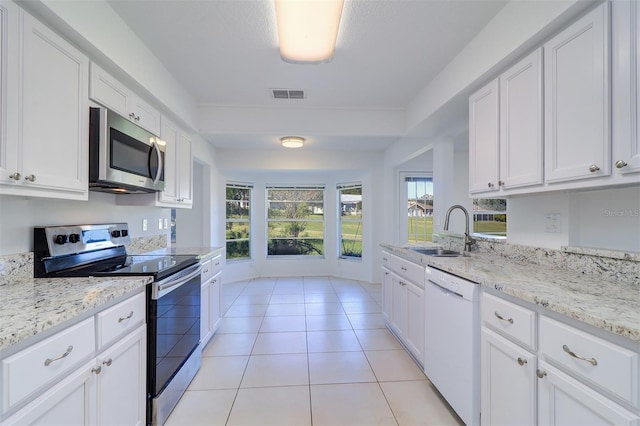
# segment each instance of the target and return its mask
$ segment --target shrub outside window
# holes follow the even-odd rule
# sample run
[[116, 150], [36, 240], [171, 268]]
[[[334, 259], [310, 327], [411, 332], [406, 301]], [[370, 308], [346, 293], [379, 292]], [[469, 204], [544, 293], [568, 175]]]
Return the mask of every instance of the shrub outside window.
[[272, 256], [324, 256], [324, 186], [299, 187], [267, 186], [267, 255]]
[[507, 236], [507, 199], [473, 199], [473, 233], [503, 237]]
[[341, 258], [362, 258], [362, 184], [343, 184], [337, 186], [339, 201], [340, 233], [339, 238]]
[[250, 218], [251, 194], [252, 186], [245, 184], [230, 184], [226, 184], [226, 259], [248, 259], [251, 257], [250, 248]]

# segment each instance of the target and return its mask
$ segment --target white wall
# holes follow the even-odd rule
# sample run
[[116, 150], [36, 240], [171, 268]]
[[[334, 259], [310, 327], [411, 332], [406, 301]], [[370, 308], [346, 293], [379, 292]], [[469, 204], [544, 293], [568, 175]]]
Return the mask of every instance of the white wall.
[[[640, 252], [640, 188], [609, 189], [580, 192], [547, 194], [510, 199], [508, 203], [508, 241], [512, 243], [556, 249], [565, 246], [587, 247]], [[546, 217], [548, 213], [559, 213], [558, 226], [549, 226]]]
[[[373, 281], [374, 266], [379, 264], [373, 260], [381, 239], [377, 230], [383, 227], [380, 212], [381, 206], [382, 152], [317, 152], [303, 150], [255, 151], [217, 150], [216, 161], [221, 178], [227, 181], [252, 183], [251, 242], [252, 259], [248, 261], [229, 261], [225, 269], [225, 280], [234, 281], [261, 276], [329, 275], [368, 281]], [[287, 258], [279, 259], [266, 257], [266, 212], [265, 187], [270, 184], [292, 185], [297, 184], [325, 184], [325, 254], [323, 258]], [[363, 182], [363, 258], [359, 261], [338, 259], [338, 224], [336, 183]], [[224, 236], [224, 217], [218, 223], [219, 233]], [[224, 192], [217, 201], [223, 205], [218, 207], [224, 212]]]
[[[170, 209], [142, 207], [138, 206], [120, 206], [116, 205], [115, 195], [95, 192], [90, 192], [88, 201], [76, 201], [4, 196], [0, 196], [0, 255], [23, 253], [33, 250], [33, 226], [44, 226], [127, 222], [129, 225], [131, 237], [137, 237], [159, 235], [168, 235], [168, 230], [158, 230], [158, 219], [170, 219]], [[142, 219], [148, 219], [148, 231], [142, 231]]]

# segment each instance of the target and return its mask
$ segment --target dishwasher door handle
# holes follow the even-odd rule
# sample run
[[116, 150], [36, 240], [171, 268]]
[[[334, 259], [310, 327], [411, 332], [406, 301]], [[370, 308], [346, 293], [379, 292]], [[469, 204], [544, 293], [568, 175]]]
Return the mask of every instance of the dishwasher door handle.
[[453, 295], [463, 298], [463, 295], [462, 295], [447, 288], [442, 286], [435, 282], [431, 280], [427, 280], [430, 281], [428, 282], [435, 286], [447, 295]]

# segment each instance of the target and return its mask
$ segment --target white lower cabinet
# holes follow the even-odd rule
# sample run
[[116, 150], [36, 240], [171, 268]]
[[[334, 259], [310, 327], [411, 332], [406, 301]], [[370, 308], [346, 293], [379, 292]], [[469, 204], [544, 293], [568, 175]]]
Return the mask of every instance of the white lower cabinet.
[[[99, 316], [105, 312], [127, 312], [118, 316], [107, 315], [107, 320], [97, 322], [91, 317], [69, 327], [44, 340], [2, 360], [3, 404], [2, 425], [143, 425], [146, 421], [146, 347], [145, 300], [143, 292], [95, 315]], [[96, 339], [96, 335], [114, 335], [114, 340], [108, 345], [101, 345]]]
[[481, 421], [483, 425], [640, 425], [639, 367], [639, 351], [627, 348], [556, 319], [549, 318], [539, 307], [526, 307], [483, 292], [481, 300], [482, 319], [481, 354]]
[[483, 425], [536, 425], [536, 356], [485, 327], [482, 327], [481, 346], [481, 410], [482, 414], [481, 421]]
[[[425, 267], [389, 254], [385, 252], [383, 256], [391, 261], [385, 263], [389, 269], [383, 268], [384, 281], [383, 286], [383, 303], [384, 315], [389, 327], [416, 359], [422, 364], [424, 360], [424, 332], [425, 328], [424, 287], [424, 281]], [[418, 277], [423, 278], [419, 282]]]
[[207, 344], [219, 327], [221, 319], [221, 284], [222, 274], [221, 267], [222, 255], [217, 255], [212, 259], [204, 262], [201, 277], [201, 307], [200, 330], [200, 343], [203, 347]]
[[546, 363], [542, 360], [539, 364], [538, 373], [540, 377], [538, 388], [538, 416], [540, 425], [579, 425], [583, 426], [618, 425], [640, 425], [640, 417], [618, 405], [566, 374]]

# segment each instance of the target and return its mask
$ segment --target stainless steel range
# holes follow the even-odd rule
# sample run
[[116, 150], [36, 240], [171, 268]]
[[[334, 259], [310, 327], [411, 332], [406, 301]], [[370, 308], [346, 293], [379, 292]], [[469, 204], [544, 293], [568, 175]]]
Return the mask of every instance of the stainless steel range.
[[146, 287], [147, 311], [147, 424], [160, 425], [164, 423], [200, 367], [201, 363], [200, 332], [200, 277], [201, 267], [195, 256], [139, 255], [128, 255], [124, 246], [130, 242], [128, 225], [124, 223], [43, 227], [34, 227], [34, 274], [36, 278], [111, 276], [154, 276], [154, 283]]

